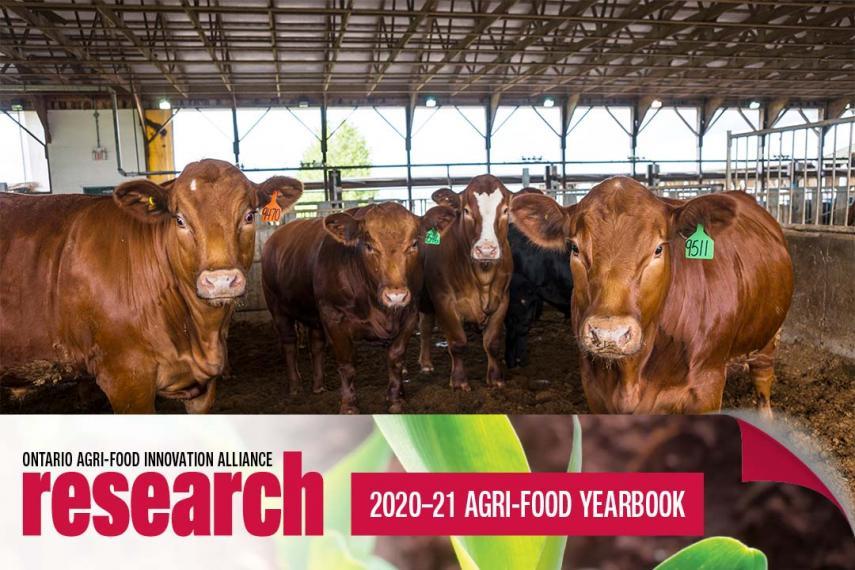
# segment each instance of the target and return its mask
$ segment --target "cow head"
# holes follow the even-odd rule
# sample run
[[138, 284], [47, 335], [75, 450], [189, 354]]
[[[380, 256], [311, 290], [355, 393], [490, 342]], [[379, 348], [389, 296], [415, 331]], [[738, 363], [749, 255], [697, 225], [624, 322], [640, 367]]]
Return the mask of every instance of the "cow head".
[[573, 303], [575, 333], [582, 349], [601, 358], [620, 359], [636, 355], [645, 345], [646, 337], [652, 337], [658, 322], [658, 316], [671, 285], [672, 256], [682, 255], [682, 236], [688, 236], [700, 222], [714, 233], [729, 224], [735, 214], [734, 200], [724, 195], [709, 195], [686, 202], [664, 201], [631, 178], [615, 177], [596, 186], [576, 205], [563, 208], [549, 197], [533, 195], [517, 197], [512, 204], [514, 224], [537, 245], [558, 250], [567, 250], [574, 282]]
[[115, 201], [123, 211], [140, 221], [149, 224], [159, 224], [163, 229], [163, 244], [173, 272], [193, 289], [198, 297], [215, 306], [225, 305], [245, 292], [246, 273], [252, 262], [255, 239], [255, 211], [270, 201], [275, 194], [278, 205], [284, 209], [289, 207], [302, 195], [302, 183], [291, 178], [275, 176], [260, 184], [252, 183], [237, 167], [222, 161], [207, 159], [189, 164], [177, 178], [161, 185], [145, 179], [126, 182], [116, 188], [113, 195]]
[[503, 252], [503, 245], [507, 240], [509, 207], [513, 195], [496, 177], [489, 175], [482, 175], [474, 178], [462, 192], [456, 193], [446, 187], [433, 192], [432, 198], [436, 203], [450, 207], [458, 214], [461, 233], [468, 245], [472, 260], [480, 262], [496, 262], [501, 259]]
[[422, 265], [418, 255], [426, 232], [433, 229], [442, 234], [454, 219], [454, 211], [446, 207], [433, 207], [422, 217], [416, 216], [399, 204], [390, 202], [351, 210], [327, 216], [324, 220], [324, 229], [337, 241], [356, 250], [370, 281], [377, 286], [377, 299], [382, 305], [393, 309], [406, 307], [412, 299], [412, 291], [420, 289]]

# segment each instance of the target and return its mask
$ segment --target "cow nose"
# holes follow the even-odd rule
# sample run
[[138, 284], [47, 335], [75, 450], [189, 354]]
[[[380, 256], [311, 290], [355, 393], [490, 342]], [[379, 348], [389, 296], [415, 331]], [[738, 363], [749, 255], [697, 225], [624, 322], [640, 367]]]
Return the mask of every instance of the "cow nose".
[[244, 293], [246, 285], [246, 279], [242, 271], [238, 269], [226, 269], [222, 270], [207, 270], [202, 272], [197, 279], [197, 294], [200, 298], [209, 299], [221, 299], [238, 297]]
[[401, 307], [405, 306], [409, 303], [411, 294], [408, 288], [384, 288], [382, 294], [382, 300], [385, 305], [389, 307]]
[[494, 260], [499, 259], [500, 254], [500, 250], [497, 243], [492, 242], [477, 242], [473, 249], [473, 258], [477, 260]]
[[619, 358], [635, 354], [641, 348], [641, 327], [635, 318], [626, 316], [610, 317], [595, 317], [590, 317], [584, 322], [582, 334], [582, 343], [585, 349], [592, 353], [609, 358]]

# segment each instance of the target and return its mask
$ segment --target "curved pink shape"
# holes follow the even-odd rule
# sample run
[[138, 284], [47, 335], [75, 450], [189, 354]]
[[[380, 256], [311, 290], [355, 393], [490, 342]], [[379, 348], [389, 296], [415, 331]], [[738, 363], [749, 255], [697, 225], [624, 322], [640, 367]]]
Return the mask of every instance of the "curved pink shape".
[[825, 484], [802, 460], [773, 437], [747, 421], [736, 418], [741, 431], [742, 455], [742, 482], [777, 482], [798, 485], [816, 491], [832, 502], [844, 515], [849, 521], [847, 513]]

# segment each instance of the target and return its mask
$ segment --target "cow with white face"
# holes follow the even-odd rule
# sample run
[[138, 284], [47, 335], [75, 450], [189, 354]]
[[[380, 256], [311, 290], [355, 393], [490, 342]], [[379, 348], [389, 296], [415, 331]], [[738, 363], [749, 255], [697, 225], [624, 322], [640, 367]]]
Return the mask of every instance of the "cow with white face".
[[482, 175], [473, 179], [461, 193], [446, 188], [438, 190], [431, 196], [436, 203], [453, 208], [457, 214], [455, 220], [442, 236], [440, 243], [425, 246], [425, 284], [428, 295], [422, 295], [420, 331], [421, 336], [419, 361], [422, 372], [433, 371], [430, 352], [432, 328], [436, 322], [448, 341], [448, 350], [452, 360], [450, 387], [470, 391], [463, 360], [467, 344], [464, 323], [473, 323], [481, 329], [488, 362], [486, 381], [488, 385], [501, 386], [504, 382], [504, 375], [499, 358], [502, 326], [508, 306], [508, 291], [513, 265], [508, 238], [509, 209], [513, 194], [494, 176]]

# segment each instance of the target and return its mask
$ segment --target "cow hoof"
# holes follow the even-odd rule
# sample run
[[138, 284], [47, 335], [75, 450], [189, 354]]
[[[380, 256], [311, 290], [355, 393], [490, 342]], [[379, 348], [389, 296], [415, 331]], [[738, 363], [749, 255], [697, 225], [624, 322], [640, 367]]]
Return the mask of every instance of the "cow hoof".
[[451, 386], [452, 390], [459, 390], [463, 392], [471, 392], [471, 387], [467, 382], [457, 383], [453, 383], [452, 381]]
[[399, 414], [403, 412], [403, 402], [394, 402], [390, 404], [389, 409], [389, 413], [392, 414]]
[[314, 394], [318, 394], [322, 393], [326, 391], [326, 388], [323, 386], [319, 386], [321, 387], [315, 387], [313, 388], [313, 392]]
[[489, 382], [488, 381], [488, 386], [490, 386], [496, 388], [502, 388], [506, 385], [504, 380], [494, 380]]
[[359, 409], [353, 404], [346, 403], [342, 403], [340, 409], [340, 414], [347, 415], [355, 415], [359, 414]]
[[299, 395], [300, 393], [300, 389], [298, 388], [292, 388], [290, 389], [289, 390], [289, 394], [291, 397], [295, 397]]
[[430, 373], [434, 372], [434, 368], [431, 364], [423, 365], [425, 364], [421, 365], [421, 372], [424, 373]]

